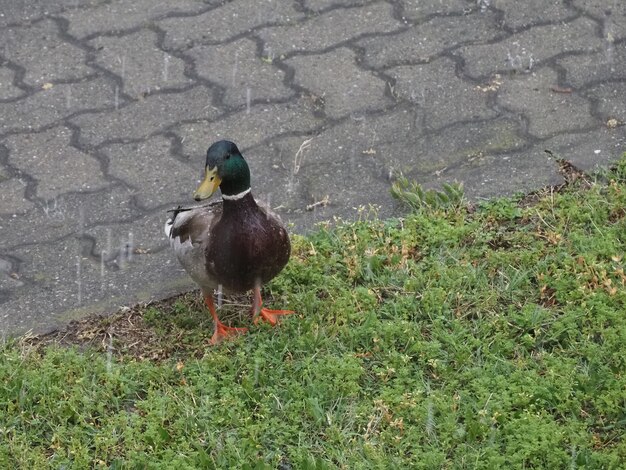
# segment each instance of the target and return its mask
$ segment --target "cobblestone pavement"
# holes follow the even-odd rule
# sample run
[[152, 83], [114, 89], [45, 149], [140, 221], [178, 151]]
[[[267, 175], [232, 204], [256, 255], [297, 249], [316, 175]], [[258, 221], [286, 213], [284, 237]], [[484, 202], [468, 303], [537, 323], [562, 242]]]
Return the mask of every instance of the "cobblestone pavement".
[[[548, 149], [586, 170], [615, 161], [626, 148], [626, 5], [623, 0], [237, 0], [232, 2], [189, 0], [0, 0], [0, 330], [5, 334], [46, 330], [90, 312], [106, 312], [192, 287], [170, 252], [161, 230], [168, 208], [190, 203], [208, 145], [221, 137], [236, 141], [251, 164], [255, 194], [269, 201], [297, 232], [337, 215], [353, 219], [357, 207], [377, 204], [381, 218], [394, 212], [388, 188], [399, 173], [430, 186], [455, 179], [464, 182], [468, 196], [477, 198], [537, 188], [560, 181], [557, 166], [543, 150]], [[306, 208], [326, 198], [329, 204]]]

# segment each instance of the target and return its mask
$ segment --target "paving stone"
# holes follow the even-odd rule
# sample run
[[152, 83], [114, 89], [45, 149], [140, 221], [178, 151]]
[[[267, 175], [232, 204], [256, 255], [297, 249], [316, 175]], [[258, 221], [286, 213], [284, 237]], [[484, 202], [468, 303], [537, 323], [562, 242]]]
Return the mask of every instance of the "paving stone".
[[601, 21], [602, 37], [612, 42], [613, 41], [626, 37], [626, 3], [621, 0], [573, 0], [572, 5], [588, 14]]
[[496, 0], [492, 2], [492, 6], [504, 13], [504, 20], [503, 25], [515, 31], [537, 24], [555, 23], [573, 19], [578, 15], [578, 12], [568, 7], [566, 3], [562, 0], [525, 0], [521, 2], [513, 0]]
[[164, 225], [169, 216], [164, 208], [147, 212], [128, 221], [117, 221], [113, 223], [95, 225], [87, 228], [81, 233], [85, 235], [80, 242], [80, 249], [83, 256], [91, 264], [100, 271], [104, 270], [107, 278], [115, 283], [116, 273], [127, 283], [134, 267], [141, 267], [142, 261], [146, 261], [151, 257], [165, 251], [166, 259], [170, 259], [169, 243], [164, 233]]
[[170, 154], [171, 143], [169, 139], [158, 136], [146, 142], [126, 144], [114, 144], [101, 149], [109, 158], [109, 173], [114, 176], [124, 181], [133, 189], [131, 194], [136, 198], [140, 206], [144, 208], [152, 208], [175, 201], [190, 199], [200, 174], [201, 165], [199, 160], [197, 168], [193, 168], [191, 165], [182, 163]]
[[555, 92], [555, 87], [558, 83], [556, 73], [550, 69], [544, 68], [531, 74], [520, 75], [505, 79], [498, 94], [498, 103], [524, 116], [528, 121], [528, 132], [536, 137], [543, 138], [564, 132], [576, 132], [599, 124], [589, 113], [590, 103], [584, 97], [576, 93], [563, 93]]
[[608, 82], [601, 83], [587, 90], [585, 95], [597, 101], [598, 103], [597, 111], [601, 114], [603, 121], [606, 125], [607, 120], [612, 118], [616, 119], [622, 123], [626, 123], [626, 107], [623, 98], [626, 93], [626, 83], [622, 82]]
[[430, 63], [410, 66], [403, 66], [387, 69], [386, 73], [396, 80], [393, 93], [401, 99], [408, 100], [417, 105], [428, 129], [435, 129], [453, 122], [491, 118], [496, 116], [496, 111], [488, 107], [487, 102], [488, 93], [473, 84], [460, 79], [455, 74], [455, 63], [447, 58], [441, 58]]
[[[393, 157], [380, 151], [381, 146], [393, 141], [404, 143], [414, 130], [414, 118], [412, 113], [403, 110], [372, 117], [364, 114], [352, 116], [341, 123], [324, 130], [305, 136], [290, 136], [274, 139], [267, 145], [255, 147], [253, 150], [259, 161], [268, 162], [254, 173], [260, 175], [262, 182], [257, 193], [261, 195], [270, 195], [274, 206], [282, 207], [289, 218], [299, 227], [310, 228], [319, 219], [309, 217], [306, 207], [322, 200], [328, 195], [330, 205], [325, 209], [319, 207], [313, 212], [317, 215], [353, 217], [357, 214], [355, 208], [373, 203], [372, 194], [378, 194], [379, 200], [392, 199], [389, 192], [390, 182], [389, 178]], [[415, 159], [415, 153], [408, 151], [398, 158]], [[270, 181], [283, 181], [282, 187], [272, 186]], [[389, 215], [390, 204], [381, 212], [381, 216]], [[310, 140], [308, 145], [303, 145], [306, 140]]]
[[39, 197], [47, 200], [55, 197], [64, 192], [77, 191], [77, 192], [98, 190], [108, 184], [105, 180], [100, 170], [100, 166], [96, 159], [70, 146], [71, 131], [64, 127], [59, 127], [35, 134], [20, 134], [7, 137], [4, 141], [10, 151], [9, 156], [9, 163], [38, 180], [36, 192]]
[[[254, 197], [269, 204], [290, 226], [290, 231], [298, 233], [306, 233], [316, 229], [317, 224], [340, 217], [350, 220], [359, 216], [359, 211], [372, 205], [377, 207], [377, 216], [388, 217], [393, 214], [393, 206], [389, 191], [390, 183], [379, 170], [379, 163], [369, 158], [358, 160], [341, 153], [342, 157], [315, 171], [301, 169], [299, 173], [293, 174], [291, 168], [276, 167], [272, 165], [263, 165], [255, 169], [252, 175]], [[278, 148], [284, 145], [298, 149], [304, 139], [296, 137], [288, 137], [271, 143], [265, 146], [249, 149], [246, 155], [250, 159], [262, 161], [274, 161], [281, 156]], [[378, 194], [378, 199], [374, 202], [371, 197], [372, 192]], [[335, 183], [337, 178], [341, 178], [342, 184]], [[314, 144], [311, 151], [317, 151]], [[282, 181], [278, 186], [275, 181]]]
[[403, 17], [412, 21], [421, 21], [430, 16], [435, 15], [448, 15], [453, 13], [460, 14], [471, 9], [476, 8], [478, 2], [474, 0], [450, 0], [443, 2], [436, 1], [410, 0], [403, 0], [399, 2], [403, 7]]
[[[40, 87], [46, 83], [67, 80], [77, 80], [95, 72], [85, 64], [85, 52], [79, 48], [59, 38], [57, 24], [51, 20], [44, 20], [27, 26], [0, 29], [0, 54], [26, 69], [24, 80], [28, 85]], [[54, 56], [54, 60], [48, 59]]]
[[[310, 229], [312, 223], [319, 220], [307, 216], [306, 206], [321, 200], [328, 194], [332, 202], [329, 210], [316, 209], [318, 214], [355, 216], [354, 208], [373, 201], [372, 194], [378, 194], [378, 202], [382, 194], [387, 194], [393, 177], [401, 172], [421, 181], [430, 181], [437, 173], [475, 158], [486, 155], [511, 153], [525, 145], [525, 141], [517, 135], [519, 123], [507, 120], [459, 124], [437, 134], [425, 136], [416, 119], [416, 112], [401, 110], [375, 116], [356, 115], [326, 130], [306, 136], [289, 136], [273, 138], [268, 144], [258, 143], [250, 150], [248, 159], [255, 182], [255, 194], [259, 197], [272, 200], [272, 206], [281, 208], [298, 227]], [[310, 146], [296, 156], [304, 141], [311, 138]], [[189, 134], [208, 135], [193, 128]], [[389, 215], [390, 203], [380, 214]], [[341, 189], [337, 185], [337, 178], [342, 181]], [[278, 188], [274, 181], [282, 181]], [[218, 134], [215, 139], [224, 137]]]
[[496, 43], [461, 47], [458, 51], [466, 61], [465, 73], [475, 78], [485, 77], [494, 72], [524, 72], [533, 69], [537, 64], [545, 61], [555, 56], [567, 53], [579, 53], [597, 50], [601, 47], [603, 42], [596, 34], [596, 24], [592, 20], [583, 17], [569, 23], [534, 27]]
[[520, 135], [521, 125], [517, 120], [501, 118], [483, 121], [457, 123], [432, 133], [420, 133], [421, 128], [420, 116], [416, 112], [414, 129], [405, 139], [402, 146], [398, 149], [397, 141], [391, 141], [379, 147], [378, 152], [388, 157], [390, 171], [394, 174], [399, 171], [421, 182], [435, 175], [444, 173], [448, 170], [485, 155], [502, 155], [516, 152], [522, 149], [528, 142]]
[[121, 31], [148, 25], [155, 20], [169, 14], [191, 14], [202, 11], [208, 7], [207, 3], [200, 0], [177, 0], [173, 2], [160, 2], [152, 0], [115, 0], [101, 3], [98, 7], [86, 9], [74, 9], [67, 11], [62, 14], [69, 22], [69, 34], [80, 38], [97, 34]]
[[108, 0], [54, 0], [54, 2], [47, 0], [32, 0], [22, 1], [12, 0], [3, 2], [0, 14], [0, 26], [19, 23], [27, 23], [35, 20], [45, 15], [55, 15], [60, 13], [67, 9], [81, 7], [85, 8], [99, 4]]
[[[58, 123], [63, 119], [78, 112], [85, 112], [91, 110], [113, 110], [115, 101], [115, 88], [111, 81], [104, 78], [96, 78], [77, 83], [57, 84], [48, 89], [42, 89], [21, 99], [2, 104], [3, 112], [0, 112], [0, 134], [10, 131], [16, 131], [36, 129]], [[125, 103], [124, 98], [117, 98], [120, 105]]]
[[[295, 156], [306, 137], [287, 137], [273, 140], [270, 145], [254, 149], [260, 160], [270, 161], [286, 185], [279, 190], [268, 188], [258, 194], [269, 195], [274, 205], [283, 208], [287, 217], [300, 228], [310, 229], [316, 220], [307, 215], [306, 207], [329, 197], [329, 206], [316, 208], [316, 212], [330, 217], [336, 215], [352, 218], [356, 216], [355, 208], [368, 205], [374, 201], [372, 195], [377, 194], [376, 201], [383, 206], [379, 213], [381, 217], [392, 215], [392, 205], [389, 189], [394, 178], [401, 173], [423, 184], [454, 180], [448, 173], [459, 166], [487, 156], [499, 156], [504, 159], [525, 145], [525, 141], [517, 135], [518, 123], [506, 120], [459, 124], [439, 133], [424, 135], [419, 128], [414, 111], [400, 110], [374, 116], [355, 116], [312, 137], [310, 144], [297, 158]], [[490, 187], [484, 188], [481, 181], [476, 194], [485, 194]], [[521, 170], [516, 181], [522, 183]], [[538, 174], [546, 168], [537, 166]], [[521, 190], [523, 186], [519, 185], [513, 189]], [[338, 187], [337, 180], [343, 182]], [[258, 173], [263, 174], [263, 168]]]
[[569, 85], [578, 88], [584, 87], [595, 82], [610, 80], [626, 80], [626, 47], [622, 46], [611, 47], [599, 52], [588, 54], [568, 56], [557, 60], [557, 64], [563, 67], [566, 71], [566, 75], [565, 82]]
[[[303, 198], [300, 208], [306, 214], [302, 209], [328, 199], [326, 217], [336, 216], [353, 219], [357, 216], [358, 207], [368, 208], [372, 204], [382, 204], [386, 207], [377, 213], [378, 217], [386, 217], [390, 216], [391, 198], [389, 190], [391, 183], [381, 170], [382, 166], [375, 158], [354, 154], [341, 159], [337, 158], [325, 164], [323, 169], [318, 168], [314, 171], [307, 171], [303, 169], [296, 177], [297, 183], [301, 188]], [[371, 197], [372, 192], [381, 195], [375, 203]], [[341, 181], [341, 184], [337, 184], [337, 180]]]
[[503, 31], [497, 26], [495, 14], [491, 12], [484, 12], [466, 16], [444, 17], [437, 17], [425, 23], [411, 27], [398, 34], [381, 37], [373, 37], [359, 40], [357, 44], [365, 49], [364, 60], [368, 65], [378, 68], [396, 65], [403, 65], [431, 60], [435, 56], [447, 50], [455, 49], [464, 44], [470, 44], [491, 41], [503, 35]]
[[24, 182], [16, 178], [5, 180], [0, 177], [0, 213], [11, 215], [24, 213], [33, 207], [33, 203], [25, 199], [24, 193], [26, 185]]
[[194, 59], [198, 75], [224, 87], [224, 103], [234, 108], [246, 104], [248, 100], [254, 101], [265, 100], [285, 99], [294, 95], [294, 91], [283, 84], [284, 74], [281, 70], [262, 60], [257, 54], [255, 42], [248, 39], [243, 39], [229, 43], [209, 46], [198, 45], [185, 52]]
[[[335, 118], [362, 111], [380, 109], [391, 104], [391, 99], [384, 96], [387, 85], [384, 81], [370, 73], [361, 69], [355, 65], [355, 53], [343, 47], [324, 54], [316, 55], [296, 56], [286, 61], [287, 64], [295, 69], [294, 82], [312, 92], [324, 102], [324, 110], [328, 116]], [[312, 69], [316, 73], [311, 73]]]
[[212, 119], [219, 114], [219, 110], [212, 105], [212, 92], [203, 86], [197, 86], [183, 92], [154, 94], [120, 108], [116, 111], [107, 113], [85, 113], [70, 120], [81, 128], [81, 142], [95, 145], [111, 139], [123, 140], [130, 139], [142, 139], [151, 134], [162, 131], [176, 123], [188, 120]]
[[21, 96], [25, 94], [25, 92], [19, 88], [13, 85], [14, 73], [12, 70], [4, 66], [0, 66], [0, 100], [4, 100], [13, 99]]
[[589, 131], [572, 134], [558, 135], [541, 143], [543, 148], [551, 150], [560, 158], [565, 158], [583, 171], [592, 172], [611, 165], [621, 157], [626, 150], [626, 128], [622, 127], [614, 129], [608, 129], [605, 125]]
[[194, 17], [182, 18], [169, 18], [158, 22], [159, 27], [166, 31], [164, 45], [165, 49], [178, 49], [197, 42], [207, 42], [211, 43], [222, 42], [256, 28], [268, 25], [285, 24], [294, 23], [303, 17], [303, 13], [296, 11], [292, 2], [286, 3], [279, 0], [240, 0], [233, 1]]
[[366, 5], [372, 3], [378, 0], [305, 0], [304, 5], [306, 8], [316, 12], [318, 12], [332, 8], [350, 7], [355, 6]]
[[[4, 273], [0, 272], [0, 305], [8, 301], [11, 292], [15, 290], [19, 287], [23, 286], [23, 282], [20, 280], [15, 278], [9, 273]], [[0, 325], [2, 325], [3, 321], [2, 315], [0, 318]], [[7, 313], [6, 316], [10, 316]]]
[[156, 44], [157, 38], [155, 31], [141, 30], [136, 33], [119, 37], [97, 37], [89, 43], [97, 50], [95, 62], [123, 79], [123, 91], [133, 97], [157, 90], [181, 87], [191, 84], [192, 80], [184, 75], [185, 64], [182, 60], [159, 49]]
[[463, 184], [465, 196], [472, 199], [484, 199], [499, 196], [525, 193], [552, 185], [558, 185], [564, 182], [563, 178], [558, 172], [558, 164], [546, 155], [540, 146], [533, 151], [520, 152], [502, 155], [496, 154], [478, 155], [458, 166], [434, 175], [431, 179], [425, 179], [424, 186], [429, 187], [439, 188], [442, 183], [459, 182]]
[[[410, 147], [413, 142], [418, 140], [415, 117], [415, 111], [406, 109], [400, 109], [374, 115], [369, 115], [365, 113], [354, 114], [338, 124], [315, 133], [310, 148], [299, 160], [298, 167], [300, 172], [312, 172], [317, 167], [324, 167], [336, 160], [353, 160], [357, 162], [367, 160], [376, 161], [383, 164], [381, 175], [388, 175], [391, 168], [385, 164], [393, 161], [394, 157], [383, 152], [379, 151], [379, 147], [393, 142], [402, 142], [401, 147], [409, 147], [406, 154], [401, 155], [399, 161], [411, 154], [410, 160], [414, 160], [416, 156]], [[290, 168], [294, 167], [294, 158], [304, 137], [294, 137], [292, 145], [281, 152], [284, 157], [280, 165]]]
[[300, 24], [288, 26], [280, 26], [261, 30], [258, 34], [265, 44], [269, 57], [278, 57], [282, 55], [299, 51], [322, 51], [328, 48], [362, 36], [365, 30], [370, 35], [374, 33], [384, 33], [397, 30], [404, 25], [392, 17], [392, 5], [384, 3], [376, 3], [358, 8], [337, 9], [329, 11]]
[[[134, 304], [154, 300], [158, 292], [169, 295], [192, 287], [192, 282], [185, 278], [179, 265], [166, 248], [167, 243], [163, 234], [165, 214], [158, 211], [127, 224], [112, 224], [108, 226], [100, 226], [87, 233], [90, 237], [96, 235], [98, 243], [92, 248], [90, 242], [77, 236], [47, 244], [45, 249], [36, 249], [30, 245], [13, 250], [13, 256], [21, 261], [19, 275], [23, 285], [10, 291], [0, 309], [0, 331], [25, 331], [36, 325], [38, 331], [48, 331], [56, 326], [82, 317], [88, 312], [99, 312], [114, 311], [130, 302]], [[102, 247], [106, 246], [106, 232], [112, 233], [112, 255], [107, 257], [103, 267], [99, 257]], [[52, 302], [57, 307], [53, 310], [49, 309]], [[98, 257], [90, 255], [91, 249]], [[39, 312], [47, 312], [42, 317]]]
[[[39, 202], [22, 217], [8, 218], [12, 231], [5, 231], [0, 242], [0, 250], [12, 250], [24, 244], [39, 244], [44, 245], [82, 231], [84, 227], [104, 225], [135, 219], [142, 215], [142, 211], [133, 203], [133, 193], [137, 192], [118, 183], [113, 183], [98, 191], [88, 192], [64, 193], [45, 201]], [[0, 218], [0, 229], [4, 226]], [[40, 229], [45, 226], [45, 230]]]
[[250, 112], [244, 111], [234, 113], [226, 117], [210, 122], [205, 121], [194, 123], [182, 124], [173, 129], [180, 136], [183, 143], [183, 154], [190, 158], [192, 162], [204, 160], [209, 145], [217, 140], [225, 139], [234, 141], [241, 150], [264, 143], [284, 134], [297, 132], [306, 133], [311, 131], [322, 125], [322, 120], [314, 117], [302, 103], [295, 103], [258, 105], [251, 107]]

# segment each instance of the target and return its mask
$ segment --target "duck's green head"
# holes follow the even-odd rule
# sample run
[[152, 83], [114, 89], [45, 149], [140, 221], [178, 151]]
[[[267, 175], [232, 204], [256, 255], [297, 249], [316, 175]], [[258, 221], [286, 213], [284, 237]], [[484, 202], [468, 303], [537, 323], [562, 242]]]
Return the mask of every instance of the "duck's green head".
[[250, 188], [250, 172], [247, 164], [236, 145], [232, 142], [224, 140], [215, 143], [209, 147], [207, 153], [204, 178], [200, 185], [194, 193], [193, 198], [198, 201], [208, 198], [220, 187], [222, 194], [230, 196], [238, 194]]

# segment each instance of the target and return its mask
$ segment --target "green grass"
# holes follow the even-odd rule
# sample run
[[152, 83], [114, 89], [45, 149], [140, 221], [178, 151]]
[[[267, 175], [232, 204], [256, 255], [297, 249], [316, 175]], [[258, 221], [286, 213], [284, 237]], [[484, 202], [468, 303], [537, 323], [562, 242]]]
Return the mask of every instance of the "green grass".
[[[293, 257], [285, 271], [266, 288], [267, 305], [298, 310], [277, 328], [252, 327], [248, 335], [214, 348], [207, 346], [213, 326], [197, 295], [77, 326], [69, 341], [92, 346], [67, 346], [25, 337], [3, 345], [0, 369], [0, 468], [278, 468], [282, 469], [501, 468], [572, 469], [623, 468], [626, 457], [626, 259], [626, 160], [591, 183], [580, 180], [556, 192], [546, 191], [532, 196], [495, 200], [476, 206], [460, 203], [452, 186], [447, 198], [428, 197], [437, 204], [420, 203], [407, 184], [393, 193], [415, 209], [404, 218], [382, 221], [362, 215], [361, 221], [322, 228], [308, 238], [294, 237]], [[229, 305], [237, 323], [248, 324], [245, 306]]]

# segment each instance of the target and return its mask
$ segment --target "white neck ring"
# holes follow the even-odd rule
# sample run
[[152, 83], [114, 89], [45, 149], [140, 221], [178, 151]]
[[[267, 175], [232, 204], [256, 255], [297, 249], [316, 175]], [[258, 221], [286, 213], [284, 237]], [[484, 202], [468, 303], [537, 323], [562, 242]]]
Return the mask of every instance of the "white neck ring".
[[251, 191], [251, 188], [249, 188], [244, 191], [240, 193], [233, 195], [227, 195], [223, 194], [222, 197], [225, 200], [233, 201], [242, 199], [245, 196]]

